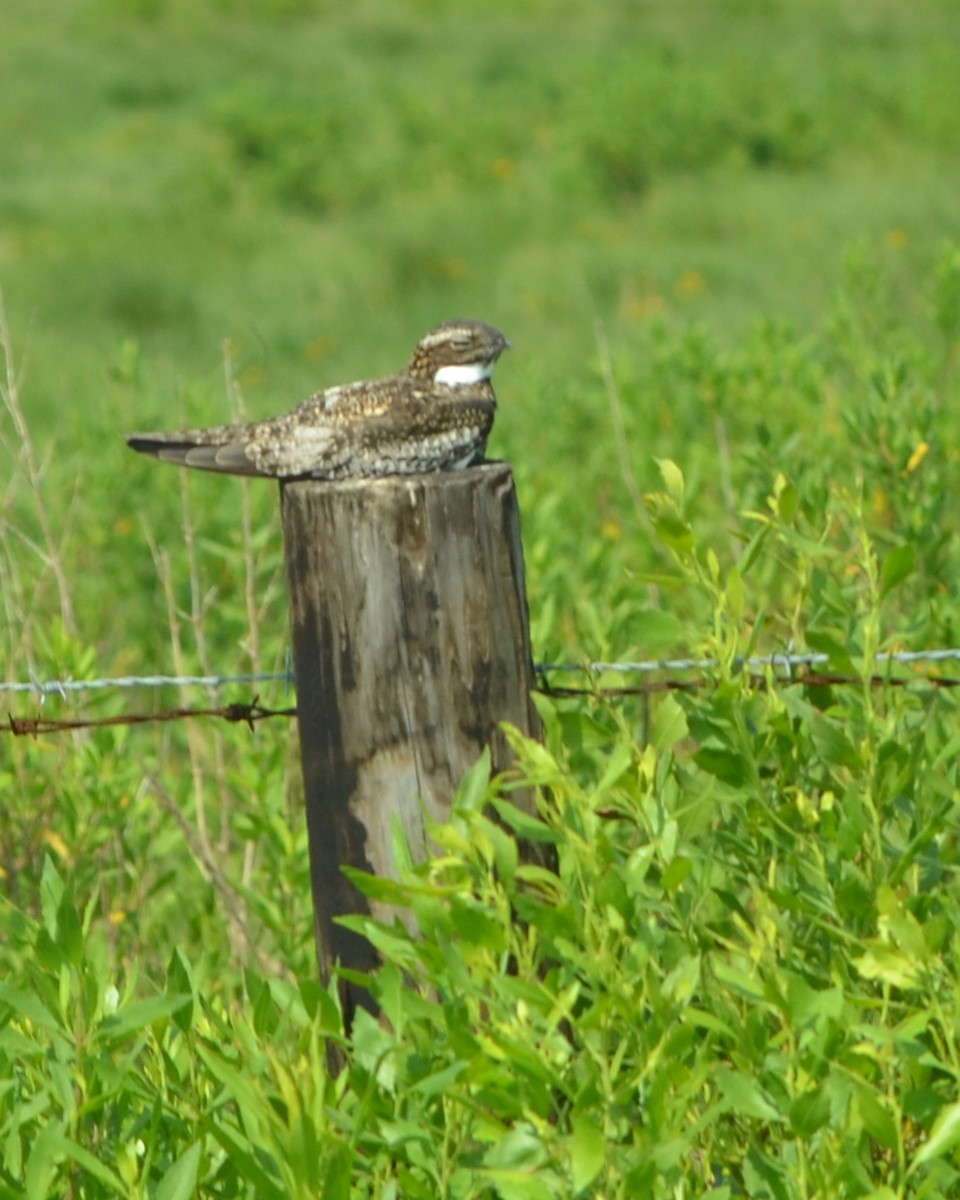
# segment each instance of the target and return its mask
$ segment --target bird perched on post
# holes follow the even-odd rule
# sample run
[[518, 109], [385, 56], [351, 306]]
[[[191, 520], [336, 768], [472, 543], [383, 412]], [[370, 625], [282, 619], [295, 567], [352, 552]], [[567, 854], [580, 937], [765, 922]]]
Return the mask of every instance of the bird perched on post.
[[138, 433], [127, 436], [128, 445], [135, 450], [178, 465], [236, 475], [324, 479], [365, 478], [463, 468], [482, 460], [497, 404], [490, 378], [496, 360], [510, 344], [497, 328], [477, 320], [456, 320], [440, 325], [420, 339], [406, 368], [393, 375], [326, 388], [310, 397], [286, 414], [260, 421], [177, 432]]

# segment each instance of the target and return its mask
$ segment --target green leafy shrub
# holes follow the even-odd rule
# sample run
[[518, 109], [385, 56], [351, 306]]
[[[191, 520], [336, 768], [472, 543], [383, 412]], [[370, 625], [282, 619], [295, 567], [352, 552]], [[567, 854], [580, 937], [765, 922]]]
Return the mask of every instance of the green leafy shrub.
[[[208, 966], [175, 956], [152, 998], [136, 999], [136, 975], [117, 981], [103, 938], [48, 862], [39, 922], [6, 910], [6, 922], [28, 964], [19, 985], [0, 985], [3, 1169], [35, 1194], [128, 1195], [201, 1195], [472, 1197], [689, 1195], [864, 1196], [888, 1187], [891, 1195], [950, 1196], [959, 1178], [956, 1092], [957, 862], [953, 702], [945, 696], [865, 687], [826, 707], [800, 683], [755, 682], [735, 672], [711, 690], [667, 697], [656, 707], [649, 746], [639, 746], [626, 732], [574, 768], [568, 747], [571, 724], [589, 720], [569, 705], [542, 702], [546, 746], [511, 735], [519, 764], [509, 778], [491, 781], [485, 760], [463, 781], [452, 824], [432, 830], [438, 853], [396, 882], [360, 877], [365, 891], [412, 911], [421, 932], [352, 917], [379, 949], [385, 962], [367, 981], [383, 1012], [379, 1021], [361, 1010], [346, 1038], [332, 997], [305, 980], [298, 988], [246, 972], [242, 995], [212, 984]], [[540, 818], [525, 816], [505, 798], [518, 785], [537, 790]], [[516, 836], [556, 854], [555, 871], [519, 854]], [[345, 1048], [347, 1066], [335, 1081], [327, 1070], [324, 1039]]]
[[[956, 643], [957, 249], [947, 244], [932, 267], [919, 325], [900, 320], [903, 297], [888, 258], [867, 240], [848, 253], [846, 287], [815, 334], [763, 320], [731, 348], [702, 328], [650, 320], [571, 379], [530, 390], [517, 456], [537, 656], [550, 661], [686, 653], [714, 662], [707, 676], [667, 691], [610, 699], [611, 677], [587, 671], [584, 696], [543, 700], [544, 745], [515, 737], [516, 770], [492, 781], [484, 761], [462, 782], [452, 823], [433, 831], [437, 854], [396, 881], [360, 880], [367, 892], [411, 912], [420, 929], [353, 918], [380, 950], [384, 965], [366, 980], [383, 1016], [360, 1013], [346, 1031], [336, 994], [313, 979], [305, 835], [290, 735], [279, 726], [226, 731], [196, 723], [10, 738], [0, 763], [0, 1197], [435, 1197], [950, 1197], [959, 1187], [957, 704], [944, 666], [894, 667], [876, 654]], [[108, 487], [52, 490], [28, 439], [0, 447], [13, 468], [0, 516], [4, 662], [8, 673], [83, 679], [117, 670], [264, 668], [283, 663], [279, 544], [266, 493], [207, 480], [184, 483], [182, 507], [145, 495], [136, 522]], [[747, 668], [745, 656], [793, 649], [827, 655], [819, 677]], [[113, 380], [129, 401], [151, 391], [144, 355], [129, 342], [118, 351]], [[129, 698], [98, 694], [83, 701], [85, 715], [120, 715]], [[42, 715], [72, 716], [78, 700], [46, 695]], [[18, 433], [26, 429], [11, 371], [4, 397]], [[509, 806], [515, 788], [536, 793], [536, 820]], [[546, 847], [548, 867], [523, 847]]]

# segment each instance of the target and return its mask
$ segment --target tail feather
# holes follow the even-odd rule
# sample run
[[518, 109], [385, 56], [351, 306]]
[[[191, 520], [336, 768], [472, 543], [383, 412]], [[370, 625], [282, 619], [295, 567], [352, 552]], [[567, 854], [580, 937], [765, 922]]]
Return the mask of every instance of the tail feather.
[[188, 434], [136, 433], [127, 436], [127, 444], [135, 451], [149, 455], [161, 461], [213, 472], [255, 476], [263, 475], [248, 455], [244, 442], [236, 439], [219, 442], [196, 441]]

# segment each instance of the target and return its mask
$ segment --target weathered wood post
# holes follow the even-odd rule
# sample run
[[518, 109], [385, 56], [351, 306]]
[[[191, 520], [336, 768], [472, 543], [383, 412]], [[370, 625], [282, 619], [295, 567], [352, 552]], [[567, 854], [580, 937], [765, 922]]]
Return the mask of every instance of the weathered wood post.
[[334, 923], [337, 915], [369, 911], [386, 918], [391, 912], [360, 895], [339, 870], [344, 863], [384, 876], [395, 875], [390, 826], [398, 817], [415, 854], [426, 851], [423, 810], [442, 820], [449, 816], [453, 794], [463, 774], [489, 744], [495, 770], [507, 765], [510, 754], [497, 724], [504, 719], [533, 734], [539, 725], [531, 699], [533, 679], [518, 507], [512, 473], [505, 463], [491, 463], [460, 471], [336, 482], [290, 481], [281, 484], [283, 526], [290, 597], [299, 730], [308, 825], [317, 948], [322, 976], [326, 981], [335, 962], [363, 971], [375, 965], [375, 954], [367, 942]]

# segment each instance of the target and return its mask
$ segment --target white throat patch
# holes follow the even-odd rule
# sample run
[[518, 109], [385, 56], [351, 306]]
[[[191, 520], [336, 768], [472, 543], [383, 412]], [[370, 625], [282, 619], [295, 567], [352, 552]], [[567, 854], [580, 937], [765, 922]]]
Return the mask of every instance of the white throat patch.
[[436, 372], [434, 378], [435, 383], [453, 386], [475, 384], [490, 378], [493, 368], [493, 363], [468, 363], [466, 364], [447, 365], [439, 368]]

